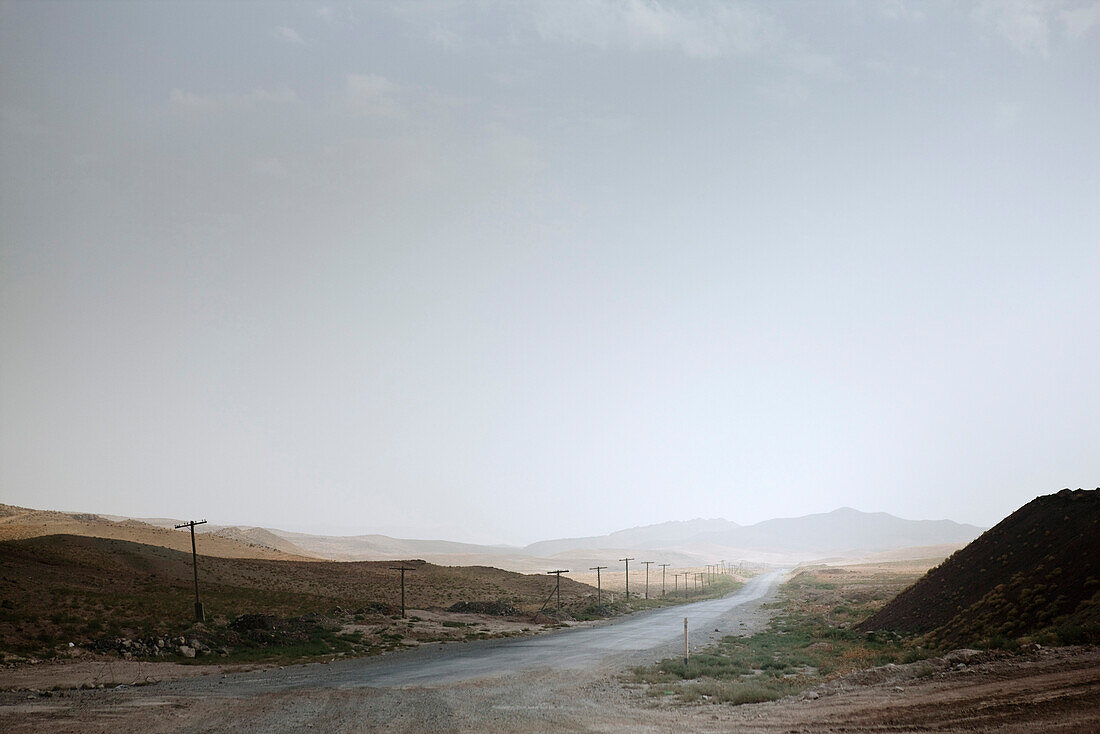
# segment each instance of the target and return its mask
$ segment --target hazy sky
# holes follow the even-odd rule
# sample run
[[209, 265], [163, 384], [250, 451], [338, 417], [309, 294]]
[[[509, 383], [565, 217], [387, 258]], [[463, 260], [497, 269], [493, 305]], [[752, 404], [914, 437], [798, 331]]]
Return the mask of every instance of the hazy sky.
[[850, 507], [990, 525], [1037, 494], [1100, 484], [1100, 2], [549, 2], [307, 4], [6, 2], [0, 5], [0, 501], [38, 507], [313, 529], [514, 543], [701, 516], [745, 522]]

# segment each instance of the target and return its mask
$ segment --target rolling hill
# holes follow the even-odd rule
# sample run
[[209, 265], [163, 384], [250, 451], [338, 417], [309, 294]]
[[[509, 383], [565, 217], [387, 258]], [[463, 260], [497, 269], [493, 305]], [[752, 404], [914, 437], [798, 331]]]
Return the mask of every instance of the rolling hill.
[[[0, 652], [40, 653], [54, 648], [65, 649], [69, 642], [90, 648], [106, 639], [174, 634], [191, 627], [193, 580], [190, 547], [186, 552], [123, 540], [74, 535], [56, 534], [0, 542]], [[401, 601], [400, 575], [391, 568], [393, 562], [335, 562], [206, 556], [199, 559], [200, 588], [207, 615], [206, 632], [225, 628], [240, 615], [266, 615], [281, 619], [310, 615], [352, 622], [354, 614], [366, 615], [370, 627], [389, 626], [385, 634], [396, 633], [394, 613]], [[529, 575], [482, 567], [445, 567], [408, 559], [401, 564], [412, 568], [406, 586], [407, 605], [416, 609], [441, 609], [459, 602], [495, 602], [501, 600], [528, 614], [539, 608], [555, 585], [553, 576]], [[564, 602], [585, 600], [596, 593], [595, 588], [563, 577], [560, 590]]]
[[[15, 540], [54, 535], [74, 535], [126, 541], [190, 552], [191, 548], [189, 531], [156, 526], [135, 519], [113, 519], [97, 514], [38, 510], [0, 504], [0, 541]], [[207, 532], [202, 539], [200, 552], [204, 555], [231, 558], [258, 558], [288, 560], [303, 560], [311, 555], [289, 544], [268, 545], [248, 537], [247, 533], [222, 535]]]
[[[597, 564], [611, 565], [627, 555], [689, 568], [723, 559], [785, 565], [807, 561], [850, 560], [888, 551], [914, 558], [912, 547], [937, 546], [944, 555], [978, 536], [982, 529], [949, 521], [909, 521], [884, 513], [866, 513], [844, 507], [833, 512], [770, 520], [743, 527], [725, 519], [674, 521], [621, 530], [606, 535], [544, 540], [524, 547], [473, 544], [431, 539], [401, 539], [378, 534], [328, 536], [259, 527], [208, 525], [200, 526], [199, 554], [216, 556], [350, 561], [420, 559], [441, 565], [463, 566], [482, 565], [522, 572], [539, 572], [561, 567], [586, 569]], [[189, 534], [171, 528], [180, 521], [167, 518], [130, 519], [90, 514], [32, 510], [3, 505], [0, 511], [0, 540], [64, 533], [127, 540], [189, 551]]]

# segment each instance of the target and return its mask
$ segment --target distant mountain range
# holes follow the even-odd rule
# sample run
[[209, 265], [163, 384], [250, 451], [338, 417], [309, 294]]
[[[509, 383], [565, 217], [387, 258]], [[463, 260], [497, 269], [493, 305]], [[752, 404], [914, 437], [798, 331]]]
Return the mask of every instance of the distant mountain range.
[[579, 549], [617, 548], [634, 548], [641, 549], [673, 547], [687, 543], [703, 534], [718, 534], [731, 532], [740, 528], [736, 523], [722, 519], [695, 519], [686, 521], [672, 521], [617, 531], [607, 535], [549, 540], [533, 543], [523, 548], [524, 552], [531, 555], [552, 555], [567, 551]]
[[700, 534], [692, 540], [754, 550], [830, 553], [842, 553], [850, 551], [882, 551], [900, 547], [969, 542], [982, 533], [982, 528], [946, 520], [905, 520], [883, 512], [867, 513], [845, 507], [830, 512], [791, 518], [772, 519], [753, 525]]
[[[204, 525], [195, 529], [216, 542], [206, 544], [205, 552], [215, 555], [246, 555], [326, 559], [342, 561], [420, 559], [443, 565], [480, 565], [533, 573], [555, 567], [585, 569], [597, 565], [611, 565], [628, 555], [682, 567], [695, 566], [723, 559], [785, 564], [811, 561], [867, 558], [887, 551], [902, 558], [946, 554], [978, 537], [985, 529], [948, 520], [905, 520], [886, 513], [868, 513], [845, 507], [831, 512], [768, 520], [745, 527], [724, 519], [673, 521], [616, 531], [606, 535], [546, 540], [524, 546], [484, 545], [438, 540], [400, 539], [383, 535], [327, 536], [258, 527]], [[133, 519], [102, 515], [45, 512], [0, 506], [0, 536], [18, 533], [23, 536], [63, 532], [110, 537], [157, 537], [179, 522], [168, 518]], [[55, 525], [66, 530], [50, 530]]]
[[882, 512], [868, 513], [845, 507], [833, 511], [797, 517], [773, 519], [746, 526], [721, 518], [674, 521], [616, 531], [605, 535], [555, 539], [536, 542], [523, 547], [462, 543], [440, 540], [399, 539], [377, 534], [353, 536], [326, 536], [257, 528], [212, 528], [213, 532], [224, 535], [229, 531], [254, 543], [265, 544], [259, 532], [282, 540], [269, 546], [282, 551], [343, 561], [420, 558], [439, 564], [490, 565], [516, 570], [535, 570], [554, 564], [586, 568], [644, 551], [665, 561], [682, 566], [713, 562], [718, 559], [741, 559], [774, 563], [865, 557], [884, 552], [913, 547], [961, 547], [981, 534], [984, 528], [943, 520], [907, 520]]

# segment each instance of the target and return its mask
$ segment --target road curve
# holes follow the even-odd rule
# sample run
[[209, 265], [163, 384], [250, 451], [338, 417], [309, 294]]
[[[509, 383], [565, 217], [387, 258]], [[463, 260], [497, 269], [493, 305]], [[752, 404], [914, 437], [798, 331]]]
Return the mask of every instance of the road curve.
[[[729, 633], [734, 631], [738, 608], [761, 599], [775, 588], [785, 572], [779, 571], [750, 579], [740, 590], [723, 598], [643, 612], [610, 624], [564, 630], [550, 634], [505, 640], [483, 645], [457, 646], [450, 645], [393, 656], [342, 661], [325, 665], [297, 666], [283, 670], [246, 673], [228, 676], [220, 690], [231, 689], [235, 694], [307, 687], [353, 688], [360, 687], [429, 686], [479, 678], [493, 678], [517, 672], [541, 669], [578, 670], [623, 663], [640, 653], [649, 652], [673, 655], [682, 649], [683, 619], [688, 618], [691, 645], [699, 645], [714, 637], [717, 628]], [[190, 681], [175, 684], [189, 687]]]

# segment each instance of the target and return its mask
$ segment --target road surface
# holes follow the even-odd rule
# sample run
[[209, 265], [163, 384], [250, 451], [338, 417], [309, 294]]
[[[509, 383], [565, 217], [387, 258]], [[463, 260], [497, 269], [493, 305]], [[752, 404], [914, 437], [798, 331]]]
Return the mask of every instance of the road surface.
[[[222, 685], [242, 692], [307, 687], [386, 687], [412, 685], [427, 686], [480, 678], [496, 677], [534, 669], [577, 670], [627, 663], [639, 653], [652, 651], [662, 657], [680, 654], [682, 650], [683, 620], [688, 617], [689, 643], [695, 647], [724, 634], [737, 633], [739, 623], [737, 610], [759, 600], [773, 590], [785, 572], [779, 571], [750, 579], [740, 590], [723, 598], [638, 613], [627, 619], [597, 626], [569, 629], [543, 635], [458, 646], [450, 644], [398, 655], [301, 666], [276, 671], [268, 670], [229, 676]], [[200, 680], [180, 681], [179, 686], [198, 685]]]
[[[67, 692], [56, 697], [28, 699], [19, 693], [0, 694], [0, 730], [13, 733], [72, 732], [103, 734], [137, 731], [147, 734], [190, 732], [196, 734], [231, 731], [243, 734], [314, 731], [339, 732], [524, 732], [539, 731], [660, 732], [685, 730], [681, 714], [666, 711], [654, 718], [645, 695], [617, 681], [616, 672], [682, 653], [683, 618], [689, 618], [690, 643], [694, 648], [724, 634], [753, 633], [763, 630], [771, 613], [760, 608], [784, 576], [779, 572], [752, 579], [742, 589], [724, 598], [639, 613], [623, 619], [523, 638], [427, 646], [392, 655], [229, 674], [218, 673], [138, 687]], [[640, 716], [650, 721], [640, 727]]]

